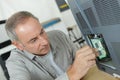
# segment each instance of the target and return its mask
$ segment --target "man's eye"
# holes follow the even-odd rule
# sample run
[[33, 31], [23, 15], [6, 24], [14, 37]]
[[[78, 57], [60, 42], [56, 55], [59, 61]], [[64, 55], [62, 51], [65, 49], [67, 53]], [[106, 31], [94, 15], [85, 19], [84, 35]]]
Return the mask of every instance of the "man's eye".
[[41, 34], [39, 35], [44, 34], [44, 30], [43, 29], [40, 33]]
[[32, 43], [36, 42], [37, 39], [34, 39], [30, 42]]
[[39, 34], [43, 34], [43, 30], [42, 32]]

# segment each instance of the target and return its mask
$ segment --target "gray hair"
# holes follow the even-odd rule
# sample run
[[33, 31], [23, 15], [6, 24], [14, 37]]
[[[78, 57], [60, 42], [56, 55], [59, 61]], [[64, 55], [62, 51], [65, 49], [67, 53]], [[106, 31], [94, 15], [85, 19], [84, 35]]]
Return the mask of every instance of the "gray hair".
[[32, 14], [29, 12], [25, 11], [22, 11], [18, 12], [12, 15], [7, 21], [5, 27], [7, 33], [9, 37], [12, 41], [17, 40], [18, 41], [19, 40], [16, 34], [15, 29], [17, 26], [17, 25], [23, 23], [21, 24], [25, 23], [25, 20], [26, 22], [29, 18], [33, 18], [39, 21], [37, 17], [36, 17]]

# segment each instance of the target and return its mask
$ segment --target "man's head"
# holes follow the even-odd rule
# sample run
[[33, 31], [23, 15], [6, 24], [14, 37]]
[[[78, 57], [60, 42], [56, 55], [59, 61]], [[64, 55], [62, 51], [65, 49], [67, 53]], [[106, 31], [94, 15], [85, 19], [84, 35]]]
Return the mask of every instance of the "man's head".
[[39, 21], [35, 16], [30, 13], [25, 11], [21, 11], [21, 12], [16, 13], [13, 15], [7, 20], [5, 28], [6, 28], [7, 33], [11, 40], [14, 46], [15, 45], [18, 49], [23, 50], [25, 50], [31, 53], [38, 55], [44, 55], [48, 53], [50, 49], [50, 47], [47, 36], [44, 30], [39, 22]]

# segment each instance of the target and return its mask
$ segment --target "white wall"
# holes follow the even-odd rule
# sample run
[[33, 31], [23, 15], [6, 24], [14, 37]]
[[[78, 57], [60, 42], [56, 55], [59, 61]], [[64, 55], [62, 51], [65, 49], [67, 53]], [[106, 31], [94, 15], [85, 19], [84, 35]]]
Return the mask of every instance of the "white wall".
[[54, 0], [0, 0], [0, 17], [1, 15], [0, 20], [5, 19], [6, 19], [14, 13], [18, 11], [26, 10], [27, 11], [31, 12], [41, 20], [39, 21], [45, 21], [51, 18], [55, 17], [59, 17], [60, 15], [56, 9], [56, 7], [54, 7], [55, 3]]
[[[57, 17], [61, 18], [62, 22], [59, 24], [53, 26], [56, 27], [54, 26], [58, 27], [60, 29], [61, 27], [61, 30], [64, 29], [63, 31], [66, 32], [66, 27], [72, 26], [77, 24], [76, 23], [74, 19], [70, 10], [70, 9], [63, 12], [60, 12], [55, 1], [56, 0], [0, 0], [0, 20], [8, 19], [8, 17], [9, 17], [14, 13], [18, 11], [24, 11], [22, 10], [28, 11], [32, 13], [39, 18], [40, 22], [44, 22], [53, 18]], [[1, 27], [0, 29], [1, 31]], [[5, 37], [4, 35], [3, 37]]]
[[[9, 17], [14, 13], [18, 11], [28, 11], [32, 13], [39, 18], [40, 22], [44, 22], [53, 18], [57, 17], [61, 17], [61, 15], [54, 0], [0, 0], [0, 20], [5, 20], [9, 18], [7, 17]], [[5, 30], [2, 29], [5, 27], [0, 25], [0, 31], [2, 31], [2, 34], [0, 35], [1, 39], [0, 42], [6, 41], [4, 40], [7, 39], [5, 40], [9, 39], [5, 36], [3, 35], [7, 35], [6, 34]], [[57, 26], [57, 27], [61, 27], [65, 29], [65, 26], [63, 22], [58, 25]]]
[[9, 38], [6, 33], [4, 26], [6, 25], [3, 24], [1, 25], [0, 26], [0, 43], [5, 42], [3, 41], [9, 40]]

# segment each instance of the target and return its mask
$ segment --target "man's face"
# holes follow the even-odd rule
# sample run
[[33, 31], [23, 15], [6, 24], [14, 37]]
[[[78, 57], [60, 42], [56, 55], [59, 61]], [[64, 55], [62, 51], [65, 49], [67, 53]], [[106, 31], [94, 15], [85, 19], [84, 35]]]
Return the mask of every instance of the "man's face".
[[15, 30], [16, 34], [17, 34], [19, 41], [18, 43], [17, 41], [18, 45], [16, 46], [22, 50], [25, 50], [36, 55], [43, 55], [47, 54], [50, 50], [50, 46], [48, 40], [48, 38], [44, 30], [40, 24], [39, 21], [35, 20], [37, 19], [29, 18], [25, 23], [17, 25], [17, 26]]

